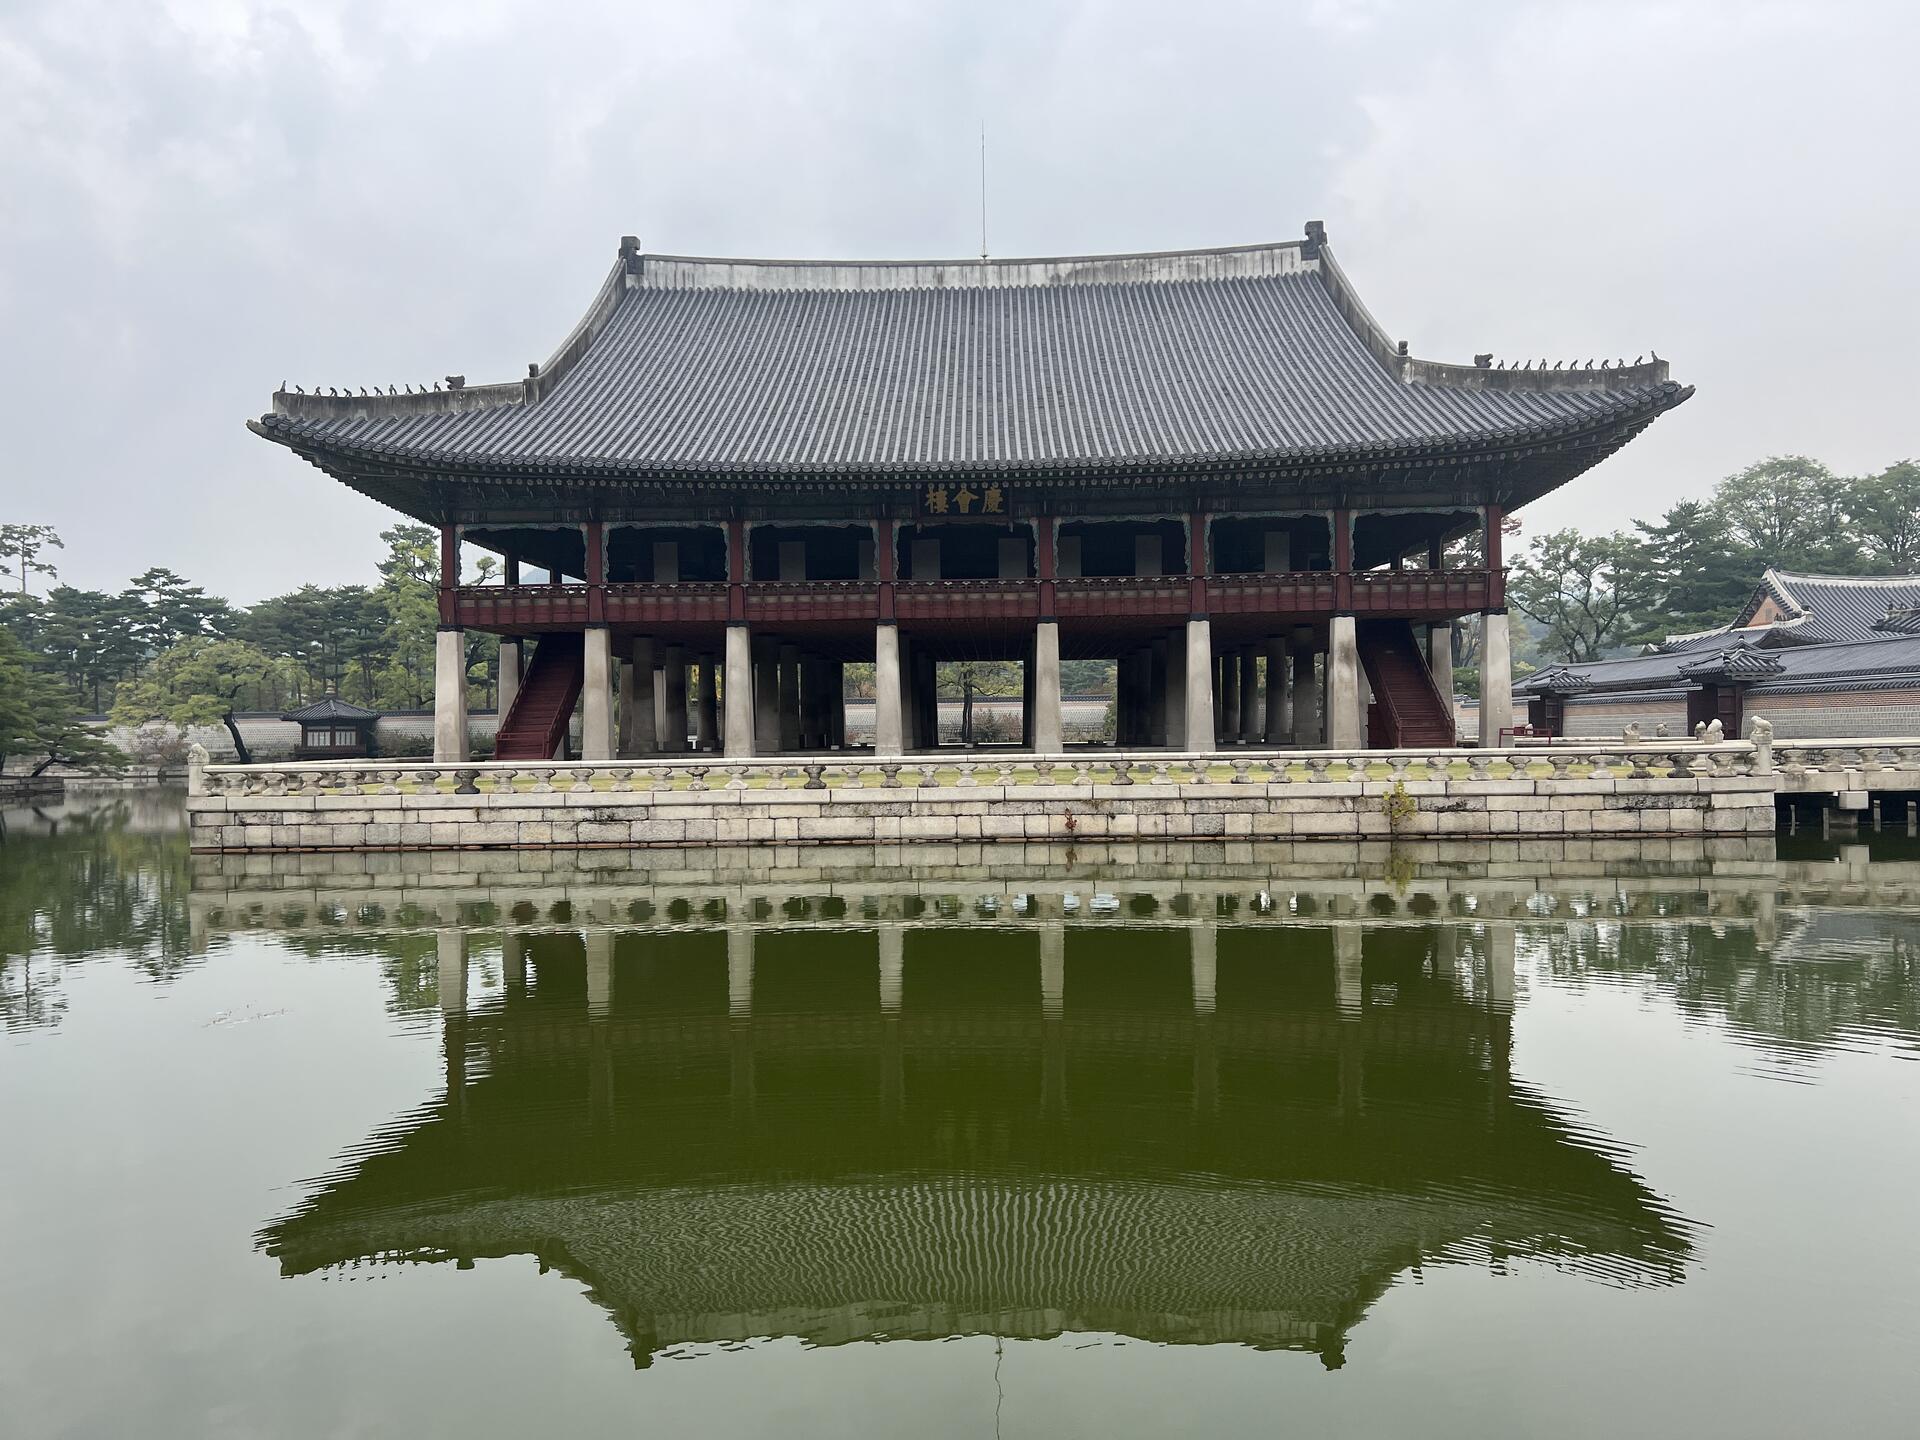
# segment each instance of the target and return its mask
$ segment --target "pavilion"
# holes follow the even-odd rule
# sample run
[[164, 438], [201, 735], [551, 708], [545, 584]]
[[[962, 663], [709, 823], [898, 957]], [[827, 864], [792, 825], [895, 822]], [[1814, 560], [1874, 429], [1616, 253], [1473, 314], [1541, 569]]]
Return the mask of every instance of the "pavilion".
[[[875, 751], [898, 755], [939, 745], [934, 666], [961, 658], [1023, 661], [1022, 742], [1042, 754], [1061, 750], [1061, 660], [1116, 659], [1118, 744], [1200, 751], [1235, 745], [1360, 747], [1454, 744], [1450, 627], [1477, 616], [1484, 678], [1480, 743], [1501, 744], [1512, 726], [1501, 522], [1509, 512], [1579, 476], [1689, 395], [1661, 361], [1449, 365], [1417, 359], [1372, 319], [1314, 221], [1298, 241], [1227, 249], [1066, 259], [856, 263], [702, 259], [646, 254], [630, 236], [586, 315], [550, 359], [516, 381], [323, 394], [283, 388], [251, 428], [356, 489], [442, 533], [435, 760], [467, 758], [464, 630], [501, 636], [499, 758], [543, 758], [565, 746], [576, 707], [585, 760], [707, 749], [745, 757], [845, 747], [844, 665], [875, 664]], [[504, 556], [503, 585], [462, 584], [462, 544]]]
[[609, 1313], [639, 1365], [678, 1347], [792, 1335], [813, 1344], [1114, 1333], [1162, 1344], [1225, 1344], [1312, 1352], [1336, 1366], [1369, 1307], [1404, 1275], [1431, 1267], [1530, 1260], [1625, 1286], [1676, 1284], [1692, 1258], [1691, 1224], [1620, 1162], [1614, 1148], [1510, 1074], [1513, 927], [1334, 922], [1272, 930], [1207, 922], [1121, 930], [1095, 921], [950, 926], [931, 916], [923, 923], [813, 932], [739, 925], [600, 928], [503, 936], [504, 990], [468, 1002], [469, 932], [440, 932], [445, 1092], [368, 1136], [257, 1240], [285, 1274], [529, 1255], [575, 1280]]

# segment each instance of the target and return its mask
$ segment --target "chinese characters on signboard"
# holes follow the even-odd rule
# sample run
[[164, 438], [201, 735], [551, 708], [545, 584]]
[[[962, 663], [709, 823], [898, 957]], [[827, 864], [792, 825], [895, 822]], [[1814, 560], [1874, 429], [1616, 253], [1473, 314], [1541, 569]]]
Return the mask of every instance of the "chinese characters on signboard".
[[922, 515], [943, 517], [990, 516], [1005, 516], [1008, 512], [1007, 492], [1000, 485], [989, 483], [976, 484], [964, 482], [957, 484], [929, 484], [919, 492], [919, 510]]

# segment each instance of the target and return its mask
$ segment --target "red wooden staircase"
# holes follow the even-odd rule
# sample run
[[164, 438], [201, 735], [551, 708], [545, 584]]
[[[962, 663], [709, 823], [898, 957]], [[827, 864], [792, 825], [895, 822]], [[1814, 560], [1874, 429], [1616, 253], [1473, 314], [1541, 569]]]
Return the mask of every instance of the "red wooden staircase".
[[1416, 641], [1411, 623], [1405, 620], [1370, 621], [1360, 626], [1357, 639], [1360, 657], [1375, 698], [1368, 715], [1368, 744], [1370, 748], [1420, 748], [1451, 747], [1457, 743], [1457, 730], [1450, 698], [1439, 695], [1426, 658]]
[[584, 669], [583, 635], [561, 632], [540, 637], [513, 706], [501, 720], [496, 739], [495, 758], [502, 760], [536, 760], [553, 758], [566, 737], [571, 717], [581, 693]]

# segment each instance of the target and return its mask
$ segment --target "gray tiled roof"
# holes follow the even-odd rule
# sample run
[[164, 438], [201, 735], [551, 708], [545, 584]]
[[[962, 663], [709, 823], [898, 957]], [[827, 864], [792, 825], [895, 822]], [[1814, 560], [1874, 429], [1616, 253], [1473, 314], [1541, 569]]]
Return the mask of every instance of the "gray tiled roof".
[[[1861, 641], [1803, 645], [1767, 650], [1764, 655], [1746, 648], [1745, 656], [1777, 662], [1779, 671], [1759, 680], [1755, 690], [1846, 681], [1849, 685], [1897, 676], [1920, 680], [1920, 635], [1881, 636]], [[1617, 691], [1675, 687], [1691, 681], [1687, 672], [1703, 663], [1699, 651], [1676, 653], [1658, 653], [1615, 660], [1559, 666], [1516, 683], [1515, 690], [1526, 694], [1545, 687], [1536, 682], [1563, 669], [1586, 679], [1585, 696]], [[1734, 674], [1735, 679], [1757, 678], [1743, 672]]]
[[356, 455], [527, 467], [571, 464], [634, 471], [891, 471], [962, 466], [1130, 465], [1343, 454], [1548, 437], [1660, 412], [1689, 394], [1656, 364], [1533, 375], [1397, 360], [1335, 271], [1294, 244], [1241, 251], [1061, 262], [812, 268], [635, 256], [609, 280], [601, 308], [543, 381], [421, 398], [282, 396], [258, 427], [272, 438]]
[[1751, 616], [1763, 595], [1771, 595], [1790, 616], [1777, 627], [1792, 630], [1801, 642], [1866, 640], [1882, 635], [1889, 608], [1902, 609], [1920, 605], [1920, 576], [1842, 577], [1798, 574], [1769, 568], [1744, 619]]
[[301, 708], [284, 714], [281, 718], [286, 721], [305, 723], [365, 723], [379, 720], [381, 713], [345, 701], [335, 694], [329, 694]]

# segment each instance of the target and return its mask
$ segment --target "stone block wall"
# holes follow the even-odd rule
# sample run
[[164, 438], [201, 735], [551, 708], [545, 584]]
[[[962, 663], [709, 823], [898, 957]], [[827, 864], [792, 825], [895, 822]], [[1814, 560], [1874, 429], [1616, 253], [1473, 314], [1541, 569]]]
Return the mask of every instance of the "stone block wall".
[[1396, 821], [1387, 812], [1391, 782], [1346, 780], [1238, 783], [953, 785], [911, 788], [725, 789], [624, 792], [193, 795], [188, 802], [192, 846], [208, 852], [581, 847], [891, 845], [932, 842], [1055, 842], [1233, 839], [1408, 839], [1738, 835], [1773, 832], [1775, 780], [1770, 776], [1733, 774], [1654, 778], [1405, 780], [1406, 807]]

